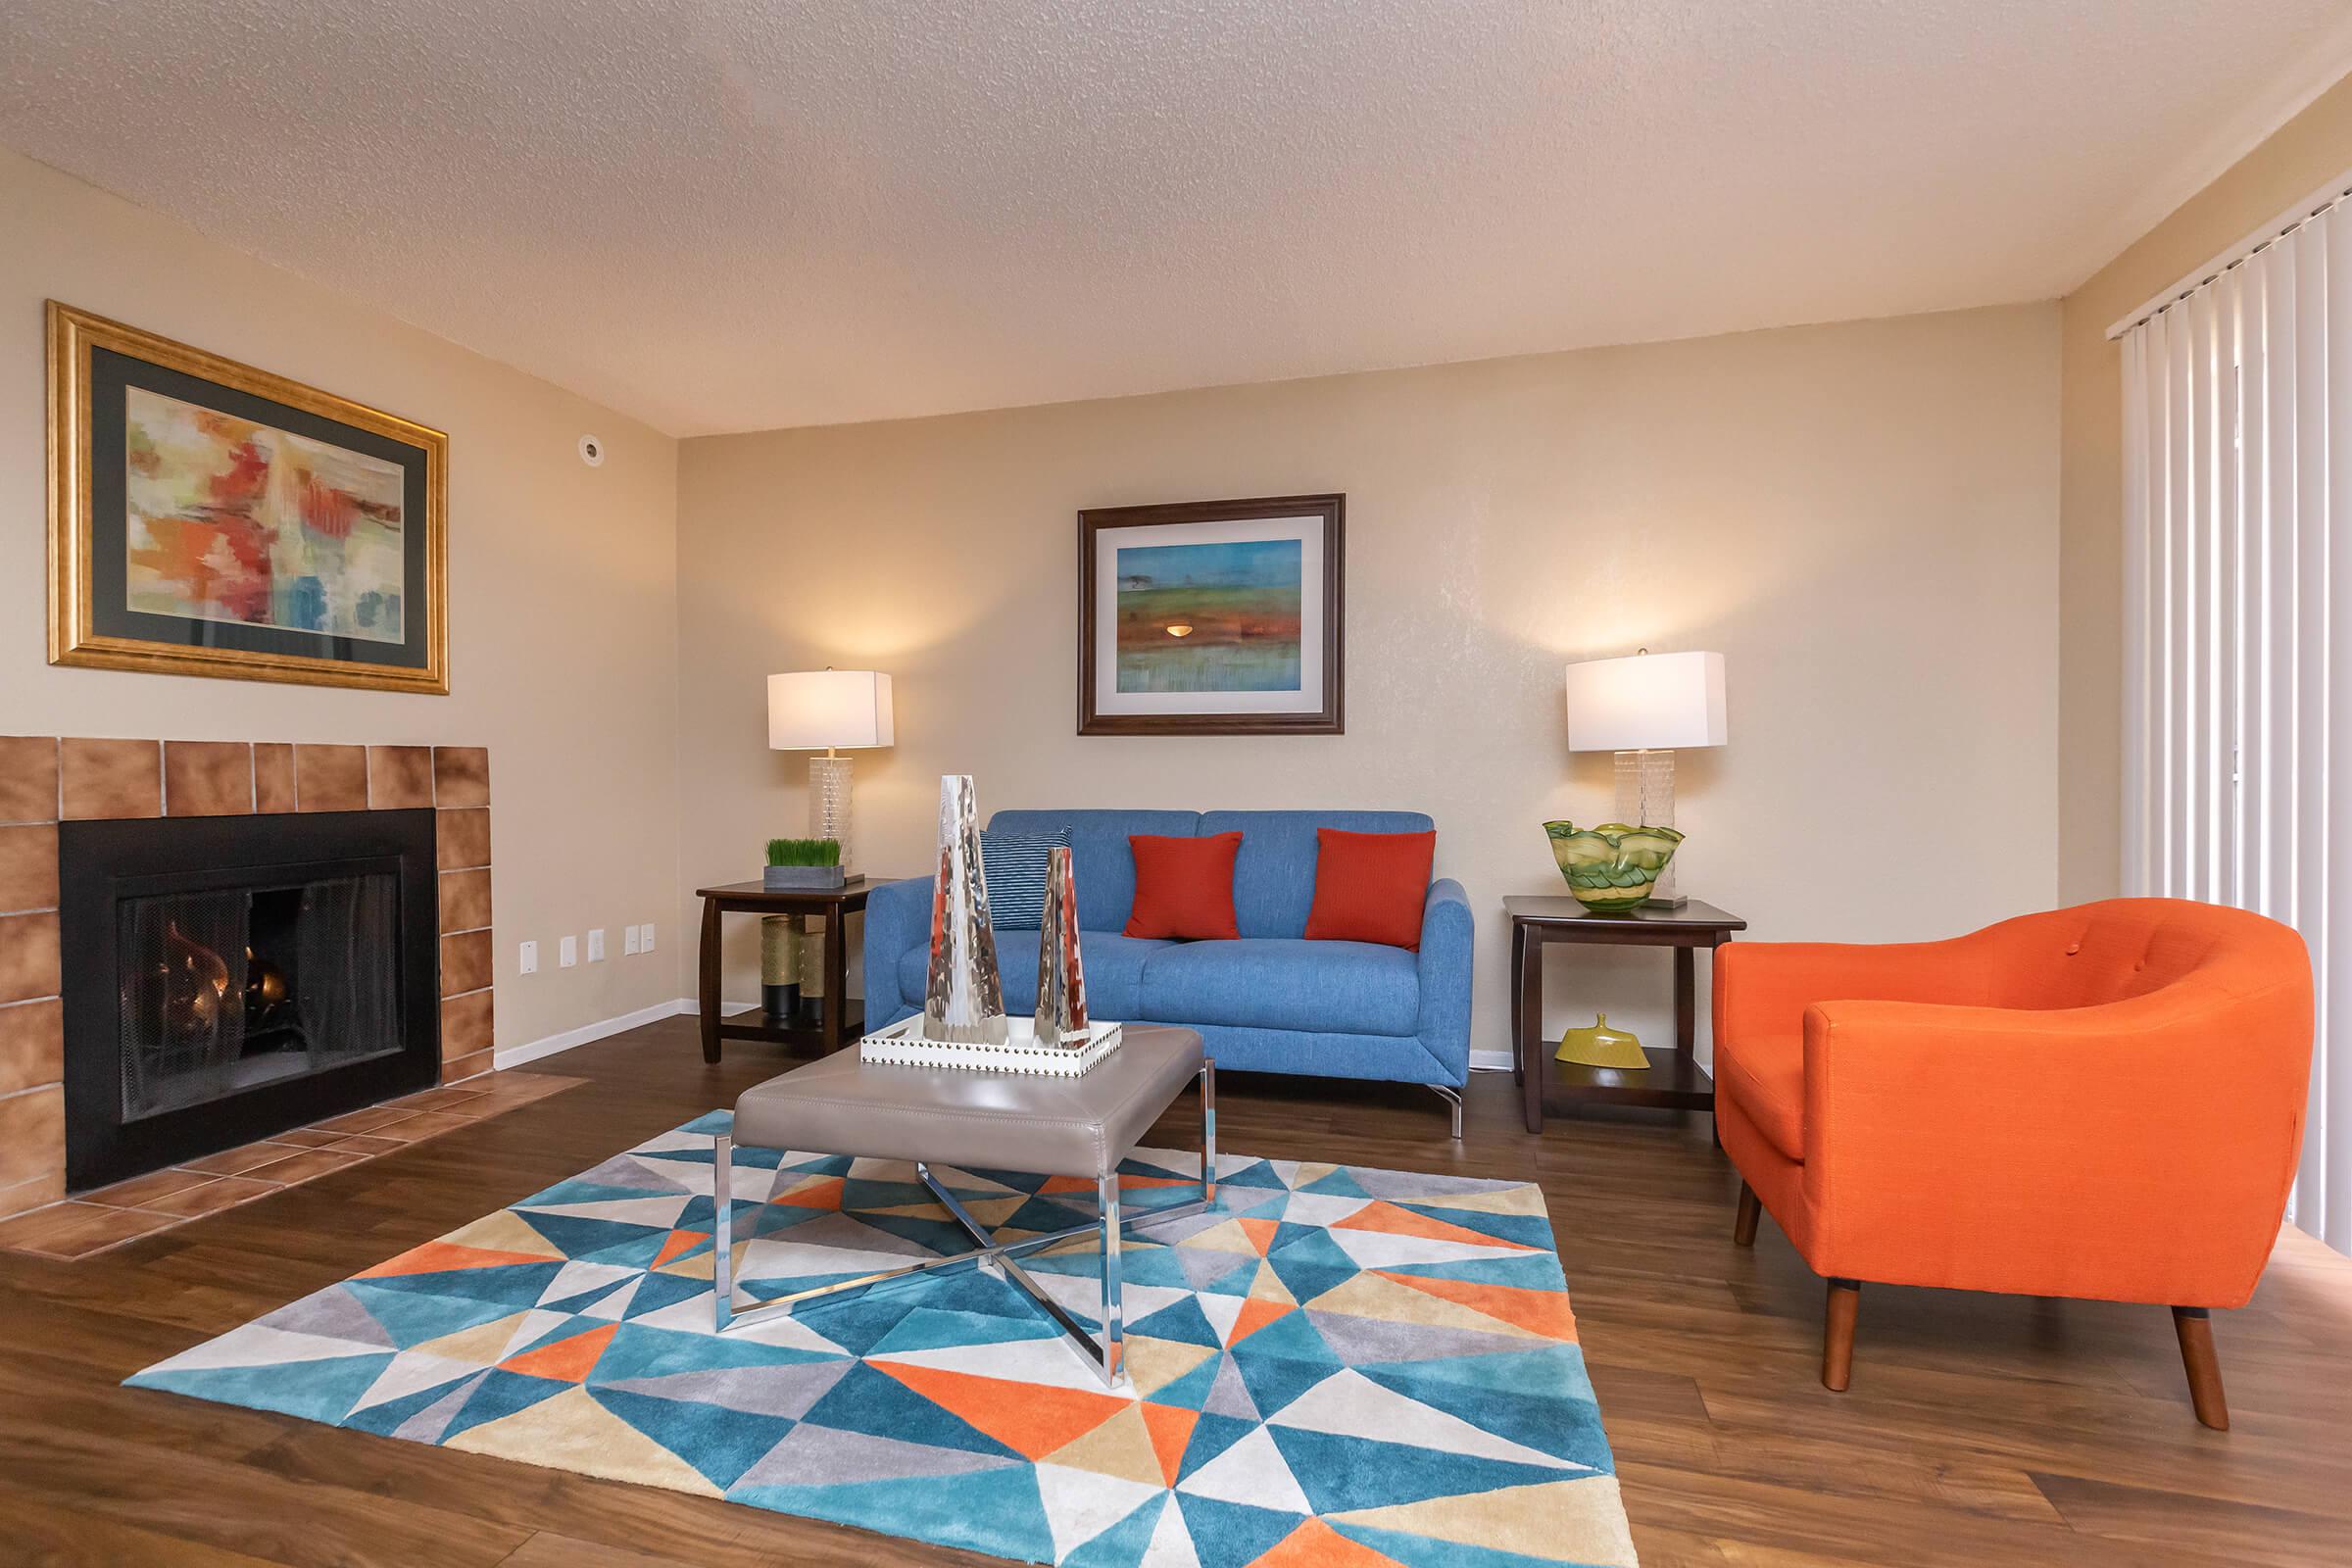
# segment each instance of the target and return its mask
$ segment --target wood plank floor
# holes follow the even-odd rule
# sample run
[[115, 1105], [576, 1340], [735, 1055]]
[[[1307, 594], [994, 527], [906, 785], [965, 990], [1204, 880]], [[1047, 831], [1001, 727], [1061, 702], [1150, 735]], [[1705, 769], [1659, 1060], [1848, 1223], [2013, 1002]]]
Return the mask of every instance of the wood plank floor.
[[[1816, 1380], [1822, 1287], [1769, 1224], [1752, 1253], [1730, 1243], [1736, 1177], [1694, 1123], [1555, 1121], [1540, 1139], [1519, 1128], [1507, 1074], [1473, 1079], [1466, 1144], [1450, 1142], [1440, 1102], [1423, 1091], [1225, 1076], [1219, 1139], [1232, 1152], [1542, 1180], [1639, 1544], [1648, 1568], [1788, 1568], [1800, 1564], [1967, 1568], [2339, 1564], [2352, 1560], [2352, 1262], [2289, 1236], [2251, 1307], [2215, 1321], [2236, 1430], [2207, 1432], [2193, 1418], [2164, 1310], [1875, 1288], [1865, 1293], [1852, 1392], [1831, 1395]], [[691, 1021], [675, 1018], [547, 1062], [588, 1083], [489, 1121], [75, 1264], [0, 1256], [0, 1562], [252, 1565], [439, 1564], [556, 1568], [993, 1561], [729, 1505], [118, 1387], [134, 1370], [514, 1200], [710, 1107], [781, 1067], [773, 1048], [732, 1044], [721, 1066], [701, 1062]], [[1156, 1136], [1178, 1147], [1195, 1135], [1189, 1103]]]

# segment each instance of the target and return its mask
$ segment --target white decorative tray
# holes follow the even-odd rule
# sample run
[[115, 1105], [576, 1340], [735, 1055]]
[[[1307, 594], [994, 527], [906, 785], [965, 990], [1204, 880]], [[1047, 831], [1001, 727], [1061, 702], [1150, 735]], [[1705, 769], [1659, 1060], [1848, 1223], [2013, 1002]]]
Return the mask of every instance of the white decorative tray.
[[1122, 1027], [1118, 1022], [1091, 1023], [1088, 1042], [1082, 1047], [1054, 1047], [1038, 1045], [1033, 1018], [1007, 1017], [1008, 1039], [1003, 1046], [926, 1040], [918, 1035], [921, 1019], [917, 1015], [862, 1037], [858, 1045], [861, 1062], [1072, 1077], [1084, 1074], [1119, 1047]]

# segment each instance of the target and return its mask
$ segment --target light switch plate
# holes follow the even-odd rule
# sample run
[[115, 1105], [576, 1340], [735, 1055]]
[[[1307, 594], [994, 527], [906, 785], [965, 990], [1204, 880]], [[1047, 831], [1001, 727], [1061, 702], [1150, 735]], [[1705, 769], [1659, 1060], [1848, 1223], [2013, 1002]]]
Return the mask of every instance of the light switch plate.
[[633, 923], [624, 928], [624, 956], [637, 955], [641, 950], [641, 934], [639, 926]]
[[559, 954], [559, 967], [569, 967], [576, 966], [578, 960], [577, 938], [571, 935], [566, 935], [560, 939]]
[[522, 941], [518, 948], [518, 972], [525, 975], [537, 972], [539, 964], [539, 949], [537, 941]]
[[643, 926], [643, 932], [641, 944], [641, 951], [647, 953], [654, 952], [656, 945], [656, 928], [653, 923], [649, 922]]
[[587, 934], [587, 957], [590, 962], [604, 961], [607, 956], [606, 945], [606, 931], [602, 928], [593, 928]]

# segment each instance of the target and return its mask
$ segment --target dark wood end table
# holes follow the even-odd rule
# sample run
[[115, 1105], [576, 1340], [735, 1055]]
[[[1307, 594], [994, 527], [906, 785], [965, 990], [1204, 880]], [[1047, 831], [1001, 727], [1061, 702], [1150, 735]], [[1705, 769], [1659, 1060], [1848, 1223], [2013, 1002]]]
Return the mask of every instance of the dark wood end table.
[[[1542, 1131], [1548, 1067], [1553, 1069], [1559, 1099], [1572, 1103], [1601, 1102], [1712, 1111], [1715, 1098], [1711, 1077], [1695, 1058], [1695, 950], [1718, 948], [1746, 926], [1745, 920], [1693, 899], [1678, 908], [1642, 908], [1624, 914], [1593, 914], [1569, 896], [1517, 896], [1504, 899], [1511, 925], [1512, 1019], [1515, 1076], [1522, 1088], [1525, 1124], [1530, 1132]], [[1550, 943], [1666, 947], [1673, 950], [1676, 1042], [1672, 1049], [1643, 1047], [1651, 1064], [1646, 1070], [1600, 1068], [1552, 1061], [1543, 1023], [1543, 951]]]
[[[705, 887], [696, 891], [703, 904], [700, 938], [699, 996], [700, 1031], [704, 1059], [711, 1064], [720, 1060], [721, 1041], [729, 1039], [762, 1040], [794, 1047], [814, 1046], [827, 1054], [840, 1049], [862, 1030], [862, 1004], [854, 1005], [846, 994], [846, 915], [862, 909], [875, 882], [858, 875], [838, 889], [770, 891], [758, 881]], [[823, 987], [820, 1021], [816, 1027], [775, 1025], [758, 1008], [728, 1017], [721, 1017], [720, 916], [725, 913], [823, 915]]]

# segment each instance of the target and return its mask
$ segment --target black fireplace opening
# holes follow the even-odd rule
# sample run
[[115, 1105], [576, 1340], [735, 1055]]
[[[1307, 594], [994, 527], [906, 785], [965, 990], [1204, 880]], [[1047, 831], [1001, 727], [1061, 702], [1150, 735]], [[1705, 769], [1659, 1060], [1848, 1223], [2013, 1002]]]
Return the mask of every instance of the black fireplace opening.
[[437, 906], [433, 812], [419, 810], [68, 822], [60, 826], [68, 1188], [82, 1191], [430, 1086], [438, 1079]]

